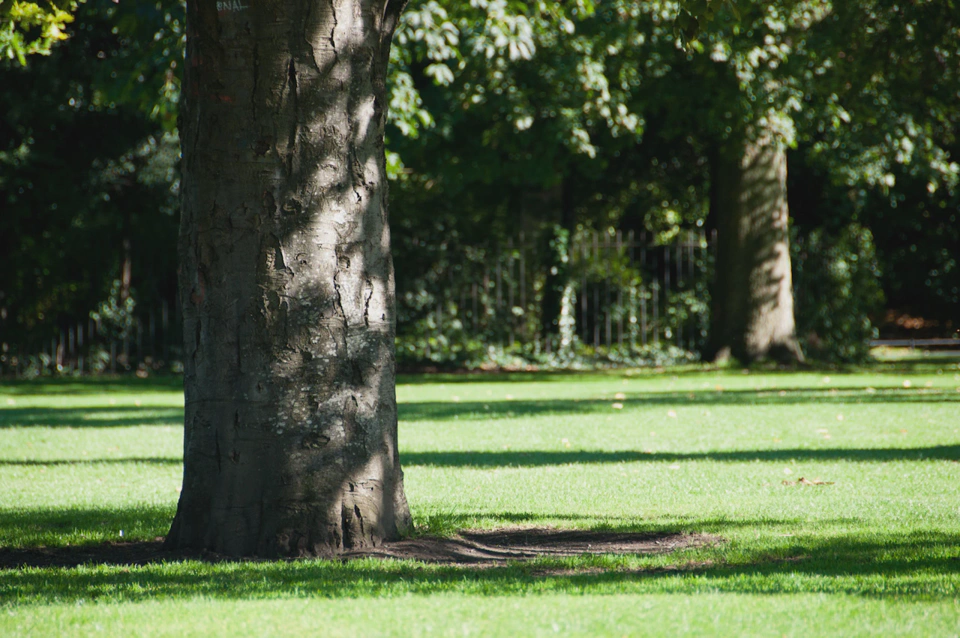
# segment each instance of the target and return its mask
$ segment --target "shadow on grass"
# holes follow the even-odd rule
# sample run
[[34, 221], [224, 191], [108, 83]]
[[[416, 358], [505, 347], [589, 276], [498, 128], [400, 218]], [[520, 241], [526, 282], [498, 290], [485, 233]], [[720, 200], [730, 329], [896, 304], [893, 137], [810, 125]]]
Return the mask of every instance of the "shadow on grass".
[[28, 396], [49, 395], [80, 395], [145, 392], [183, 392], [183, 377], [178, 375], [161, 375], [142, 379], [132, 376], [71, 377], [45, 377], [34, 379], [0, 379], [0, 395]]
[[[581, 370], [525, 371], [518, 372], [502, 371], [471, 371], [416, 373], [402, 373], [398, 375], [398, 382], [405, 385], [432, 384], [536, 382], [567, 382], [578, 377], [589, 378], [600, 378], [604, 377], [638, 379], [671, 376], [682, 378], [694, 378], [709, 375], [741, 375], [741, 368], [722, 368], [709, 364], [692, 364], [684, 366], [636, 368], [631, 369], [613, 368], [585, 372]], [[960, 357], [955, 353], [943, 353], [936, 356], [904, 357], [886, 361], [880, 360], [860, 365], [828, 366], [809, 365], [797, 368], [762, 365], [755, 366], [751, 372], [760, 375], [792, 375], [800, 373], [823, 373], [847, 375], [860, 374], [934, 374], [938, 371], [960, 364]]]
[[624, 411], [655, 406], [678, 407], [722, 406], [782, 406], [836, 404], [855, 404], [948, 403], [960, 405], [960, 392], [944, 390], [893, 388], [848, 388], [840, 389], [783, 388], [779, 389], [673, 392], [625, 393], [626, 399], [494, 400], [466, 402], [438, 402], [402, 403], [398, 406], [400, 420], [408, 422], [426, 421], [495, 419], [545, 415], [613, 413], [611, 407], [614, 402], [622, 404]]
[[182, 458], [164, 457], [116, 457], [114, 458], [55, 459], [51, 460], [41, 460], [31, 459], [27, 460], [17, 459], [8, 460], [0, 459], [0, 467], [7, 466], [34, 467], [49, 467], [83, 465], [111, 464], [115, 465], [128, 464], [171, 465], [182, 465]]
[[[852, 449], [837, 448], [823, 449], [795, 448], [776, 450], [743, 450], [688, 453], [682, 452], [644, 452], [632, 450], [612, 451], [595, 450], [547, 451], [455, 451], [401, 452], [401, 462], [406, 467], [459, 467], [470, 468], [537, 467], [556, 465], [641, 462], [650, 463], [671, 463], [688, 461], [731, 462], [768, 462], [811, 461], [834, 462], [842, 461], [861, 462], [876, 462], [946, 460], [960, 462], [960, 445], [914, 448], [874, 448]], [[182, 465], [182, 459], [171, 457], [110, 457], [98, 458], [38, 460], [34, 459], [0, 459], [0, 466], [45, 467], [108, 464]]]
[[[801, 535], [787, 539], [777, 532], [802, 526], [797, 520], [722, 520], [690, 520], [679, 524], [643, 524], [640, 531], [673, 532], [713, 532], [754, 527], [762, 537], [750, 546], [720, 545], [653, 557], [585, 556], [512, 563], [502, 566], [470, 567], [368, 559], [352, 561], [271, 561], [179, 562], [183, 558], [162, 554], [156, 541], [136, 543], [126, 549], [157, 556], [140, 568], [121, 561], [99, 561], [103, 568], [41, 568], [0, 570], [0, 603], [44, 604], [99, 600], [134, 602], [155, 599], [213, 598], [222, 599], [375, 597], [389, 595], [456, 593], [478, 595], [517, 595], [547, 593], [605, 594], [624, 593], [694, 593], [711, 592], [766, 594], [805, 593], [840, 593], [882, 598], [953, 600], [960, 580], [960, 534], [941, 532], [824, 537]], [[173, 510], [150, 509], [133, 511], [72, 511], [68, 516], [40, 510], [22, 514], [37, 525], [108, 525], [112, 530], [144, 516], [153, 527], [164, 530]], [[489, 515], [493, 519], [534, 524], [544, 517], [515, 513], [511, 516]], [[622, 532], [637, 532], [638, 525], [628, 523], [613, 529]]]
[[[482, 420], [550, 415], [583, 414], [612, 414], [611, 406], [614, 402], [621, 403], [625, 412], [652, 407], [751, 406], [782, 406], [836, 404], [860, 404], [947, 403], [960, 405], [960, 393], [950, 389], [911, 389], [898, 387], [833, 389], [823, 388], [795, 387], [759, 390], [735, 389], [720, 391], [708, 390], [681, 392], [629, 392], [621, 399], [492, 400], [467, 402], [440, 401], [436, 402], [401, 403], [398, 407], [400, 421], [409, 422], [456, 420]], [[181, 426], [183, 422], [183, 407], [147, 406], [140, 407], [120, 406], [99, 406], [82, 408], [0, 407], [0, 428], [41, 426], [46, 427], [115, 427], [145, 425]], [[125, 385], [90, 383], [81, 384], [85, 393], [95, 388], [98, 393], [130, 392], [134, 389]], [[66, 393], [72, 393], [72, 385], [64, 383], [59, 386]], [[44, 380], [41, 389], [52, 387], [53, 381]]]
[[112, 407], [71, 408], [12, 408], [0, 409], [0, 428], [23, 427], [70, 427], [75, 428], [141, 426], [183, 426], [184, 410], [179, 407]]
[[955, 350], [941, 351], [930, 350], [917, 355], [897, 357], [877, 361], [859, 368], [864, 371], [891, 372], [935, 372], [951, 365], [960, 366], [960, 351]]
[[[780, 406], [834, 404], [960, 403], [960, 392], [941, 390], [893, 388], [870, 389], [864, 388], [826, 389], [791, 388], [775, 390], [730, 390], [722, 391], [626, 393], [626, 399], [495, 400], [471, 402], [440, 402], [402, 403], [398, 407], [400, 421], [408, 422], [457, 420], [483, 420], [548, 415], [612, 413], [611, 406], [614, 401], [621, 402], [625, 411], [660, 406], [675, 408], [699, 406]], [[98, 406], [86, 408], [0, 408], [0, 428], [41, 426], [48, 427], [115, 427], [145, 425], [181, 426], [183, 422], [183, 407], [158, 407]]]
[[[73, 544], [99, 542], [104, 538], [115, 541], [121, 540], [117, 531], [126, 530], [125, 538], [144, 541], [166, 534], [174, 515], [175, 503], [168, 507], [144, 506], [132, 508], [56, 508], [0, 509], [0, 549], [42, 547], [61, 547], [66, 542]], [[595, 525], [599, 517], [580, 514], [552, 515], [528, 512], [445, 512], [421, 515], [417, 519], [417, 534], [436, 534], [447, 535], [463, 529], [509, 525], [532, 526], [543, 525], [545, 521], [569, 523], [581, 528], [586, 521]], [[639, 533], [667, 532], [677, 533], [687, 530], [687, 521], [669, 528], [633, 517], [607, 517], [597, 529], [610, 532]], [[748, 522], [697, 519], [696, 525], [715, 532]]]
[[119, 530], [124, 530], [126, 538], [152, 539], [168, 530], [175, 511], [175, 503], [168, 507], [144, 506], [125, 508], [60, 508], [0, 509], [0, 551], [14, 547], [60, 546], [66, 543], [72, 544], [120, 540]]
[[[741, 375], [741, 370], [734, 368], [721, 369], [707, 364], [626, 369], [616, 368], [589, 371], [569, 370], [509, 372], [505, 371], [467, 371], [424, 373], [400, 373], [397, 378], [400, 385], [479, 383], [550, 382], [567, 382], [580, 378], [600, 378], [633, 379], [673, 377], [687, 378]], [[0, 379], [0, 395], [31, 396], [58, 394], [80, 395], [139, 392], [183, 392], [183, 379], [181, 375], [163, 374], [143, 379], [134, 376], [108, 375], [93, 377], [43, 377], [35, 379]], [[801, 373], [858, 374], [933, 374], [953, 366], [960, 366], [960, 355], [906, 357], [885, 361], [877, 361], [863, 365], [819, 368], [808, 366], [800, 369], [772, 367], [757, 367], [752, 371], [756, 374], [781, 376]]]
[[960, 445], [914, 448], [876, 448], [848, 449], [840, 448], [818, 449], [796, 448], [776, 450], [742, 450], [687, 453], [681, 452], [601, 451], [459, 451], [401, 452], [401, 462], [406, 466], [463, 467], [485, 468], [490, 467], [531, 467], [585, 463], [664, 462], [697, 461], [736, 462], [771, 461], [834, 461], [877, 462], [911, 460], [960, 460]]

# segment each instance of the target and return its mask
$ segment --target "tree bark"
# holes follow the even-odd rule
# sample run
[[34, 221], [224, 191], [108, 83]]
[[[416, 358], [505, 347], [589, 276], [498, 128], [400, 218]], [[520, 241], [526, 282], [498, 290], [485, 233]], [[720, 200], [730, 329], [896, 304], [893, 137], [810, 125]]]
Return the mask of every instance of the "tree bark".
[[132, 224], [130, 208], [123, 212], [123, 221], [121, 231], [121, 255], [120, 278], [119, 303], [121, 308], [125, 307], [127, 301], [131, 295], [132, 273], [132, 245], [131, 238], [132, 230], [131, 228]]
[[717, 152], [713, 174], [711, 205], [718, 232], [718, 242], [714, 285], [711, 297], [711, 328], [707, 358], [723, 360], [733, 356], [746, 364], [766, 357], [786, 363], [802, 361], [803, 356], [795, 335], [786, 190], [786, 154], [781, 141], [766, 137], [756, 141], [744, 140], [741, 144], [726, 147]]
[[572, 177], [566, 175], [560, 184], [560, 223], [548, 231], [544, 247], [546, 274], [541, 307], [541, 332], [549, 351], [551, 341], [556, 341], [561, 331], [563, 298], [570, 283], [571, 256], [571, 244], [575, 230], [576, 222], [573, 196]]
[[184, 317], [185, 375], [184, 479], [177, 513], [166, 541], [168, 547], [205, 549], [231, 555], [289, 556], [328, 555], [397, 538], [410, 524], [397, 448], [394, 346], [394, 279], [389, 247], [383, 132], [386, 103], [385, 78], [390, 42], [403, 3], [396, 0], [295, 0], [269, 2], [193, 0], [188, 2], [186, 67], [180, 128], [183, 160], [179, 285]]

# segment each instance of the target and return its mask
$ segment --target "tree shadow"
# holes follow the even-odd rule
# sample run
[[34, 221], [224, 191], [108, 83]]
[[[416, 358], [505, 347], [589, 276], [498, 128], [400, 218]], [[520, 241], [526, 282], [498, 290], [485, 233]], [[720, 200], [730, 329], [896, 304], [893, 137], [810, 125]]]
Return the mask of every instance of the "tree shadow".
[[[842, 404], [925, 403], [960, 403], [960, 393], [940, 389], [874, 388], [857, 388], [829, 389], [793, 387], [759, 390], [735, 389], [719, 391], [669, 392], [626, 392], [626, 399], [618, 400], [627, 409], [654, 406], [708, 406]], [[460, 419], [475, 420], [495, 418], [533, 416], [547, 414], [582, 414], [609, 413], [613, 399], [568, 399], [564, 400], [498, 400], [463, 402], [437, 402], [403, 403], [398, 406], [400, 420], [410, 422]], [[182, 426], [184, 413], [181, 407], [152, 407], [99, 406], [86, 408], [0, 408], [0, 428], [41, 426], [46, 427], [116, 427], [146, 425]]]
[[183, 376], [164, 374], [143, 379], [133, 376], [117, 376], [109, 375], [79, 378], [71, 377], [44, 377], [36, 379], [4, 379], [0, 385], [0, 394], [16, 396], [62, 395], [77, 396], [108, 394], [126, 394], [140, 392], [183, 392]]
[[[539, 467], [557, 465], [642, 462], [646, 463], [707, 462], [743, 463], [756, 462], [811, 462], [881, 462], [943, 460], [960, 462], [960, 444], [912, 448], [788, 448], [776, 450], [743, 450], [696, 452], [648, 452], [633, 450], [500, 450], [486, 451], [476, 450], [454, 451], [402, 451], [404, 466], [484, 468], [515, 467]], [[38, 460], [34, 459], [0, 459], [0, 466], [45, 467], [108, 464], [182, 465], [182, 459], [170, 457], [96, 458]]]
[[625, 410], [655, 406], [681, 407], [686, 406], [780, 406], [836, 404], [951, 403], [960, 404], [960, 393], [943, 389], [867, 388], [820, 389], [816, 388], [791, 387], [758, 390], [738, 389], [715, 391], [624, 392], [625, 399], [496, 400], [461, 402], [437, 402], [403, 403], [399, 405], [399, 417], [401, 421], [431, 421], [457, 419], [482, 419], [530, 416], [546, 414], [569, 414], [610, 413], [613, 402], [618, 401]]
[[169, 457], [122, 457], [118, 458], [101, 458], [67, 459], [39, 460], [33, 459], [27, 460], [7, 459], [0, 459], [0, 466], [45, 467], [106, 464], [139, 464], [162, 465], [182, 465], [182, 459]]
[[[749, 546], [717, 546], [687, 550], [652, 559], [605, 555], [539, 559], [491, 566], [448, 565], [396, 560], [349, 560], [225, 561], [219, 556], [162, 552], [158, 541], [66, 548], [82, 560], [74, 564], [103, 565], [101, 569], [58, 568], [0, 569], [0, 602], [51, 604], [107, 599], [134, 602], [158, 599], [208, 598], [222, 600], [242, 600], [270, 597], [332, 598], [443, 594], [506, 595], [549, 593], [605, 594], [654, 592], [695, 594], [706, 591], [755, 594], [840, 593], [887, 599], [954, 600], [956, 593], [955, 579], [960, 572], [960, 534], [936, 531], [831, 536], [800, 534], [786, 538], [782, 531], [802, 528], [802, 521], [702, 519], [674, 522], [625, 520], [620, 524], [584, 527], [582, 515], [550, 517], [519, 512], [491, 513], [489, 518], [523, 524], [570, 519], [581, 533], [721, 533], [753, 527], [763, 537]], [[173, 509], [144, 508], [124, 510], [29, 511], [18, 514], [17, 522], [36, 526], [129, 528], [134, 520], [146, 521], [149, 530], [163, 530]], [[8, 567], [21, 550], [3, 549], [0, 558]], [[845, 527], [845, 521], [823, 521], [828, 526]], [[460, 514], [458, 520], [487, 515]]]
[[[952, 364], [960, 364], [960, 352], [953, 350], [942, 351], [934, 350], [919, 351], [916, 355], [900, 357], [893, 359], [877, 361], [869, 365], [869, 369], [884, 373], [915, 372], [923, 372], [934, 373]], [[956, 345], [960, 348], [960, 340]]]
[[[585, 371], [581, 370], [552, 370], [506, 371], [467, 370], [413, 373], [407, 372], [398, 375], [398, 383], [405, 385], [452, 384], [478, 384], [565, 382], [585, 378], [603, 378], [637, 380], [661, 378], [668, 376], [680, 379], [691, 379], [742, 374], [740, 370], [708, 363], [678, 366], [623, 369], [615, 368]], [[890, 374], [935, 374], [952, 365], [960, 364], [960, 356], [952, 353], [939, 353], [935, 357], [921, 356], [884, 361], [880, 360], [862, 364], [821, 364], [815, 361], [806, 363], [800, 371], [796, 367], [761, 362], [750, 366], [750, 370], [766, 376], [786, 376], [800, 373], [817, 374], [821, 372], [835, 375]]]
[[795, 448], [776, 450], [746, 450], [695, 452], [646, 452], [631, 450], [612, 451], [592, 450], [547, 451], [442, 451], [402, 452], [404, 466], [457, 467], [489, 468], [494, 467], [538, 467], [552, 465], [603, 463], [708, 461], [713, 462], [755, 462], [817, 461], [826, 462], [846, 461], [855, 462], [873, 462], [937, 460], [960, 461], [960, 445], [913, 448], [872, 448], [850, 449], [839, 448], [817, 449]]
[[596, 378], [608, 377], [617, 379], [626, 378], [634, 379], [659, 377], [668, 371], [671, 375], [700, 374], [710, 369], [704, 367], [685, 366], [667, 369], [659, 367], [626, 370], [617, 368], [592, 370], [585, 372], [581, 370], [541, 370], [519, 371], [491, 370], [470, 370], [435, 372], [422, 372], [418, 373], [404, 372], [397, 375], [398, 385], [463, 384], [537, 383], [564, 382], [581, 379], [585, 377]]
[[86, 408], [14, 408], [0, 409], [0, 429], [16, 427], [63, 427], [76, 428], [142, 426], [183, 426], [183, 407], [105, 407], [99, 406]]
[[11, 509], [0, 509], [0, 551], [6, 551], [14, 547], [35, 547], [48, 545], [55, 546], [64, 542], [62, 537], [68, 536], [73, 543], [107, 538], [120, 540], [119, 531], [123, 529], [127, 538], [153, 538], [165, 532], [173, 515], [173, 506], [166, 507], [143, 505], [134, 507], [116, 508], [87, 508], [83, 507]]

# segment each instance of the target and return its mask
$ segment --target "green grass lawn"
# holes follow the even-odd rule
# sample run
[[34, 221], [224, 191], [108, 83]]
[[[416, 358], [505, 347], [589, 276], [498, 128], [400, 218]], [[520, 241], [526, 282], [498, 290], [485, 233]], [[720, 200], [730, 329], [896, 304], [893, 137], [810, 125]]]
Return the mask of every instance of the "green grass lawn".
[[[624, 371], [599, 374], [465, 375], [403, 378], [400, 387], [400, 443], [408, 496], [420, 533], [449, 534], [463, 528], [546, 526], [623, 531], [690, 531], [720, 535], [726, 543], [659, 556], [593, 556], [533, 561], [479, 569], [398, 561], [190, 562], [129, 566], [0, 570], [0, 635], [345, 635], [765, 635], [960, 635], [960, 368], [955, 359], [920, 362], [901, 361], [854, 372]], [[165, 534], [175, 508], [181, 472], [182, 396], [177, 379], [8, 382], [0, 384], [0, 546], [22, 548], [152, 539]], [[830, 485], [795, 484], [801, 477]]]

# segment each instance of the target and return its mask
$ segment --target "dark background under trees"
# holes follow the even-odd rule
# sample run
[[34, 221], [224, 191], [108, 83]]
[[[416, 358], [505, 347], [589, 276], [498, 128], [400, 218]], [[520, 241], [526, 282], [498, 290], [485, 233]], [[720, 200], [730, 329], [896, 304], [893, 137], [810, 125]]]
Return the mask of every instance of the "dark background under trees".
[[[808, 358], [859, 361], [876, 337], [950, 337], [958, 334], [960, 238], [955, 95], [960, 88], [958, 17], [945, 2], [906, 7], [890, 2], [856, 0], [822, 15], [802, 2], [742, 3], [739, 19], [719, 17], [692, 43], [679, 46], [676, 31], [654, 3], [610, 2], [589, 11], [539, 12], [522, 3], [486, 10], [452, 2], [410, 2], [393, 47], [387, 140], [393, 246], [398, 298], [398, 354], [401, 365], [572, 365], [585, 362], [658, 363], [696, 358], [707, 342], [717, 216], [711, 205], [718, 152], [741, 132], [768, 126], [787, 141], [790, 236], [797, 332]], [[177, 369], [181, 341], [176, 284], [179, 197], [177, 119], [183, 39], [183, 6], [178, 2], [126, 3], [92, 0], [80, 6], [67, 38], [48, 55], [0, 61], [0, 373]]]

